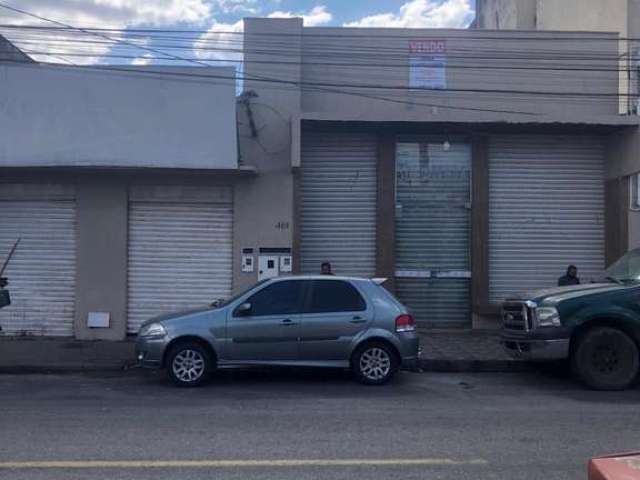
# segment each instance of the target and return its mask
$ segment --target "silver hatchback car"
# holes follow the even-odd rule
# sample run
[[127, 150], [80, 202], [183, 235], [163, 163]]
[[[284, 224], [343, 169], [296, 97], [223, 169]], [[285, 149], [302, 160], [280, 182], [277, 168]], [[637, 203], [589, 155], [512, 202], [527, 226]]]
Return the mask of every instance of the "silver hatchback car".
[[292, 276], [262, 281], [227, 301], [219, 301], [206, 308], [160, 316], [144, 323], [139, 332], [136, 345], [137, 359], [142, 367], [165, 368], [171, 381], [180, 386], [198, 386], [208, 379], [216, 368], [264, 365], [350, 368], [357, 379], [365, 384], [382, 384], [390, 380], [399, 369], [414, 367], [418, 360], [419, 342], [414, 320], [403, 305], [381, 286], [382, 279], [366, 279], [331, 276]]

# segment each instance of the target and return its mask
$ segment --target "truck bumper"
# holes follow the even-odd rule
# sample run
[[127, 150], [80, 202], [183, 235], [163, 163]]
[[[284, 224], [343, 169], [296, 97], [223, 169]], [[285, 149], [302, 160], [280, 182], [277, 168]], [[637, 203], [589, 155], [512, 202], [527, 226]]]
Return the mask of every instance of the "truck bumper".
[[538, 361], [559, 360], [564, 359], [569, 357], [569, 353], [570, 339], [529, 339], [517, 337], [502, 337], [501, 342], [506, 352], [514, 358]]

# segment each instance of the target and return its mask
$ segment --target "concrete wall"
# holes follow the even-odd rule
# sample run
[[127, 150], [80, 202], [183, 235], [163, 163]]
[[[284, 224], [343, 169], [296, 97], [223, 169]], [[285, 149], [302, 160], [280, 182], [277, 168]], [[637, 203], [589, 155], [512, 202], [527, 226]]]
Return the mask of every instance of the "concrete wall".
[[237, 167], [237, 151], [235, 113], [235, 88], [232, 80], [191, 77], [183, 75], [212, 75], [234, 79], [233, 69], [203, 68], [159, 69], [145, 66], [147, 72], [165, 72], [159, 74], [89, 68], [41, 65], [3, 64], [0, 68], [0, 166], [95, 166], [230, 169]]
[[535, 28], [535, 24], [536, 0], [476, 0], [477, 27], [483, 29], [526, 30]]
[[[239, 102], [238, 109], [240, 148], [240, 159], [243, 165], [255, 166], [260, 174], [253, 179], [237, 185], [234, 197], [235, 220], [234, 231], [234, 290], [250, 285], [257, 280], [257, 269], [252, 273], [242, 273], [239, 268], [242, 248], [253, 248], [257, 258], [258, 248], [292, 248], [293, 210], [293, 176], [291, 170], [291, 118], [300, 111], [300, 90], [293, 85], [282, 85], [266, 82], [246, 80], [244, 84], [245, 92], [249, 91], [256, 95], [248, 100], [248, 105]], [[245, 77], [250, 78], [277, 79], [292, 82], [300, 82], [300, 65], [295, 64], [296, 55], [300, 56], [302, 25], [302, 19], [253, 19], [245, 19]], [[252, 61], [266, 62], [270, 61], [281, 62], [283, 58], [295, 60], [293, 65], [258, 63]], [[256, 50], [273, 50], [276, 46], [281, 55], [260, 55]], [[281, 37], [272, 34], [290, 34], [284, 47]], [[249, 115], [249, 110], [253, 121], [253, 129]]]
[[[584, 40], [584, 35], [566, 32], [519, 32], [515, 40], [513, 32], [476, 30], [394, 29], [340, 29], [320, 27], [304, 30], [302, 58], [302, 82], [309, 87], [302, 94], [302, 112], [349, 112], [355, 118], [366, 120], [377, 116], [414, 118], [418, 115], [430, 122], [453, 112], [470, 121], [479, 121], [488, 115], [498, 113], [501, 120], [508, 118], [508, 113], [579, 118], [618, 114], [618, 101], [615, 97], [598, 95], [616, 93], [618, 86], [616, 35], [594, 33], [591, 40]], [[446, 38], [446, 90], [409, 90], [410, 60], [409, 41]], [[567, 58], [571, 59], [571, 70], [567, 70]], [[558, 37], [566, 38], [561, 41], [549, 41]], [[594, 56], [603, 58], [594, 62]], [[581, 65], [590, 71], [580, 70]]]
[[618, 32], [623, 36], [627, 36], [628, 0], [537, 0], [537, 28], [541, 30], [561, 30]]
[[[125, 182], [94, 175], [81, 178], [77, 185], [77, 232], [75, 337], [81, 339], [104, 339], [115, 340], [124, 338], [126, 334], [128, 237], [128, 190]], [[110, 316], [110, 327], [97, 329], [87, 327], [88, 312], [108, 312]]]

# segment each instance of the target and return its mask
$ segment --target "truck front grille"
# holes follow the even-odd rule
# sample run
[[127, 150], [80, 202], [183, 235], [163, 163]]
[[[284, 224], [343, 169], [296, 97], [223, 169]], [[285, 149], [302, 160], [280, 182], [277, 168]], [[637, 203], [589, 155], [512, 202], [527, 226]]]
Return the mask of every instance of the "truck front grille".
[[508, 330], [522, 332], [530, 331], [533, 327], [533, 311], [525, 302], [507, 302], [503, 304], [502, 313], [503, 329]]

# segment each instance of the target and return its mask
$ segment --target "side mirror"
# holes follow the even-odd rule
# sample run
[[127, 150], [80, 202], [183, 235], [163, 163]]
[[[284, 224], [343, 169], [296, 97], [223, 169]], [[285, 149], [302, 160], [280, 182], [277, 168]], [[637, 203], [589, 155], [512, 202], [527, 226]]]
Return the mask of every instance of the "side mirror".
[[243, 303], [237, 307], [235, 311], [235, 315], [240, 317], [245, 316], [249, 316], [251, 312], [252, 307], [250, 303]]

